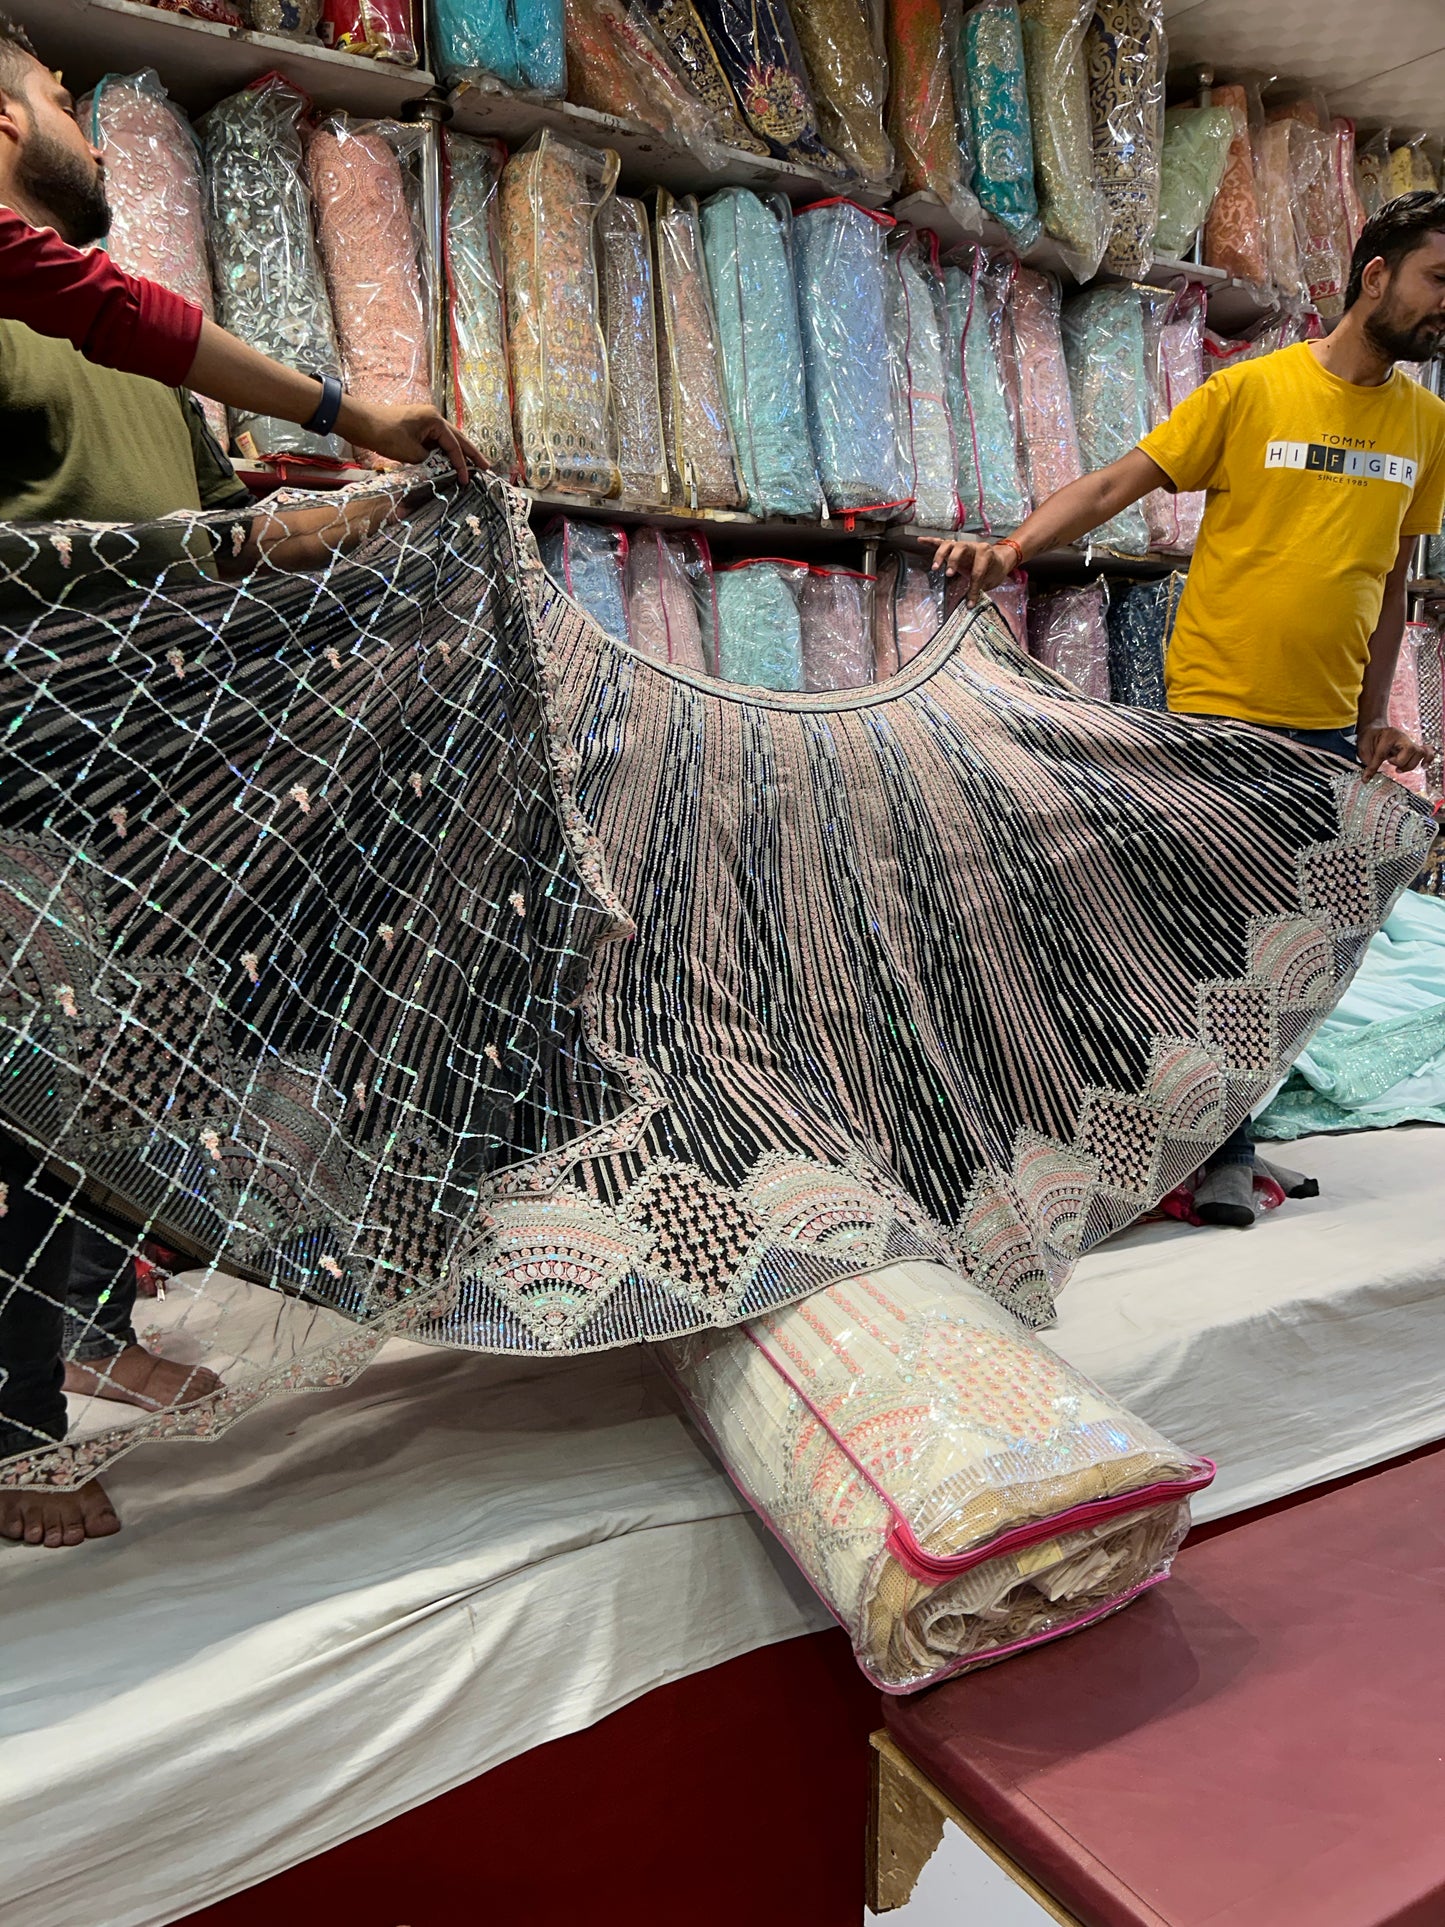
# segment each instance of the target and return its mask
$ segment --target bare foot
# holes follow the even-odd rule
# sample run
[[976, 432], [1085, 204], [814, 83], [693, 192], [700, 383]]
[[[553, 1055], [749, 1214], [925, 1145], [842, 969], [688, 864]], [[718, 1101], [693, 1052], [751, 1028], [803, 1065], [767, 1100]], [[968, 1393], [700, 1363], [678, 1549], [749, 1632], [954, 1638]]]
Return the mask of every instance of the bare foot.
[[206, 1368], [178, 1363], [151, 1353], [138, 1344], [131, 1344], [110, 1358], [91, 1364], [66, 1363], [64, 1388], [67, 1393], [100, 1397], [130, 1404], [151, 1412], [195, 1403], [219, 1390], [222, 1380]]
[[100, 1484], [93, 1480], [73, 1491], [16, 1490], [0, 1491], [0, 1538], [33, 1546], [52, 1548], [77, 1545], [87, 1538], [107, 1537], [121, 1530], [120, 1521]]

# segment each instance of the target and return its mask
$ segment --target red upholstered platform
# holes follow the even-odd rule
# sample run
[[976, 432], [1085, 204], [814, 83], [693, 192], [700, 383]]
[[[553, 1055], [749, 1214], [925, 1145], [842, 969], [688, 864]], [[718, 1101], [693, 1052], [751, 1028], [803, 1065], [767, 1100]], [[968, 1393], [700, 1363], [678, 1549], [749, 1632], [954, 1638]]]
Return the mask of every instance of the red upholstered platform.
[[1090, 1632], [911, 1699], [884, 1702], [891, 1737], [936, 1786], [1086, 1927], [1445, 1927], [1445, 1452], [1438, 1449], [1232, 1527], [1185, 1548], [1172, 1582]]

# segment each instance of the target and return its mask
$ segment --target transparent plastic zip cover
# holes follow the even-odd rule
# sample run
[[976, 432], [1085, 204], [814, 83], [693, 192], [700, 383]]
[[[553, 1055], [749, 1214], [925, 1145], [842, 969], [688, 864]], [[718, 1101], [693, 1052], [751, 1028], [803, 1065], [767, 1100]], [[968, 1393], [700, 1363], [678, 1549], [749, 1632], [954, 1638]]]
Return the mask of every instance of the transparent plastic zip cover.
[[972, 227], [979, 219], [979, 204], [965, 182], [956, 103], [940, 0], [887, 0], [888, 50], [892, 84], [889, 99], [889, 128], [897, 151], [903, 191], [933, 195], [961, 222]]
[[1283, 297], [1298, 299], [1308, 295], [1303, 274], [1295, 190], [1296, 164], [1291, 155], [1305, 139], [1304, 129], [1291, 117], [1259, 126], [1253, 144], [1256, 187], [1272, 284]]
[[886, 300], [886, 318], [895, 397], [895, 413], [903, 440], [903, 460], [913, 505], [912, 520], [929, 529], [954, 530], [962, 521], [958, 484], [958, 453], [946, 392], [942, 284], [918, 237], [907, 235], [890, 247]]
[[608, 634], [628, 642], [632, 640], [626, 600], [626, 566], [629, 549], [628, 536], [618, 527], [560, 517], [538, 542], [541, 559], [549, 574]]
[[[156, 73], [148, 69], [135, 75], [107, 75], [77, 112], [81, 125], [89, 127], [91, 140], [103, 149], [112, 222], [105, 245], [116, 264], [126, 272], [159, 282], [215, 317], [212, 278], [205, 214], [205, 192], [199, 147], [189, 123], [169, 99]], [[225, 408], [212, 400], [198, 398], [209, 425], [224, 448], [229, 433]]]
[[659, 388], [658, 348], [650, 223], [642, 202], [620, 197], [607, 201], [598, 217], [603, 321], [609, 368], [611, 404], [623, 500], [643, 506], [666, 506], [670, 497]]
[[873, 680], [873, 651], [868, 618], [869, 589], [873, 586], [870, 577], [845, 569], [809, 567], [796, 586], [801, 629], [802, 686], [808, 693], [855, 688]]
[[498, 82], [512, 88], [549, 97], [560, 97], [565, 89], [565, 32], [562, 0], [431, 0], [433, 39], [440, 76], [452, 85], [494, 86]]
[[1427, 137], [1421, 133], [1393, 148], [1389, 155], [1388, 193], [1390, 199], [1412, 191], [1439, 192], [1439, 178], [1428, 151]]
[[426, 131], [393, 123], [359, 122], [341, 114], [328, 117], [309, 139], [306, 163], [316, 211], [317, 229], [348, 390], [370, 405], [428, 404], [433, 395], [429, 329], [424, 298], [421, 235], [403, 166], [415, 166]]
[[1213, 1470], [1135, 1418], [956, 1274], [937, 1266], [901, 1264], [830, 1287], [784, 1311], [726, 1331], [707, 1331], [658, 1350], [732, 1476], [847, 1631], [862, 1669], [884, 1690], [906, 1691], [1088, 1622], [1165, 1576], [1189, 1522], [1188, 1494], [1207, 1483]]
[[974, 190], [984, 210], [1006, 227], [1019, 247], [1028, 247], [1041, 233], [1034, 176], [1033, 141], [1027, 89], [1024, 45], [1018, 7], [1010, 0], [983, 0], [960, 16], [975, 146]]
[[1012, 274], [1012, 264], [1004, 259], [993, 266], [982, 253], [973, 253], [966, 264], [951, 262], [944, 267], [947, 384], [957, 449], [960, 500], [966, 526], [976, 529], [1014, 528], [1025, 519], [1031, 508], [1021, 465], [1016, 422], [1004, 371], [1005, 292]]
[[1343, 310], [1343, 296], [1349, 269], [1344, 210], [1334, 173], [1333, 136], [1327, 111], [1316, 97], [1306, 96], [1269, 110], [1268, 121], [1292, 120], [1300, 130], [1290, 149], [1293, 196], [1298, 222], [1301, 273], [1310, 298], [1323, 318], [1337, 317]]
[[743, 117], [731, 85], [692, 0], [638, 0], [668, 48], [674, 63], [691, 89], [713, 116], [727, 145], [766, 156], [772, 150], [754, 134]]
[[1020, 8], [1041, 220], [1046, 231], [1058, 242], [1069, 274], [1084, 282], [1098, 271], [1109, 233], [1108, 217], [1095, 166], [1085, 36], [1094, 11], [1093, 0], [1021, 0]]
[[627, 612], [633, 646], [657, 661], [696, 673], [709, 674], [717, 652], [718, 609], [714, 594], [714, 580], [706, 544], [700, 536], [644, 528], [631, 533], [626, 566]]
[[874, 676], [880, 682], [907, 666], [936, 635], [944, 618], [943, 578], [910, 554], [887, 556], [880, 565], [873, 600]]
[[1085, 697], [1106, 702], [1110, 700], [1109, 643], [1107, 624], [1108, 590], [1102, 581], [1081, 587], [1052, 589], [1031, 595], [1028, 608], [1029, 652], [1039, 661], [1074, 685]]
[[[1203, 383], [1204, 292], [1198, 288], [1188, 288], [1175, 297], [1158, 318], [1157, 336], [1151, 347], [1154, 427], [1160, 424]], [[1192, 552], [1198, 537], [1206, 500], [1205, 491], [1175, 492], [1162, 489], [1151, 492], [1143, 501], [1153, 547], [1176, 553]], [[1150, 312], [1146, 307], [1146, 331]]]
[[764, 201], [746, 189], [728, 188], [704, 202], [701, 211], [704, 252], [718, 334], [720, 361], [734, 441], [750, 510], [760, 516], [818, 517], [824, 503], [808, 429], [806, 388], [791, 249], [791, 211], [783, 199]]
[[[220, 324], [251, 346], [286, 365], [320, 373], [340, 373], [340, 356], [322, 267], [316, 244], [302, 149], [301, 125], [308, 106], [304, 96], [284, 80], [274, 76], [218, 103], [200, 123], [206, 160], [207, 210]], [[341, 459], [347, 445], [335, 436], [320, 438], [291, 423], [233, 411], [233, 441], [248, 435], [259, 454], [306, 454]]]
[[798, 598], [799, 585], [808, 573], [804, 565], [759, 558], [717, 572], [715, 579], [717, 618], [717, 673], [723, 681], [743, 686], [789, 692], [803, 689], [802, 621]]
[[[1088, 290], [1063, 306], [1062, 330], [1082, 465], [1087, 473], [1107, 466], [1132, 450], [1151, 428], [1150, 387], [1140, 291], [1135, 286], [1105, 286]], [[1135, 502], [1095, 529], [1092, 539], [1103, 547], [1142, 554], [1149, 548], [1149, 532], [1143, 508]]]
[[322, 0], [246, 0], [247, 24], [252, 30], [288, 36], [305, 41], [315, 40], [322, 18]]
[[564, 0], [570, 99], [578, 104], [652, 129], [682, 143], [710, 167], [721, 167], [727, 161], [722, 144], [726, 134], [714, 115], [692, 91], [652, 19], [638, 0]]
[[1107, 617], [1109, 645], [1109, 679], [1111, 700], [1117, 703], [1166, 711], [1165, 659], [1168, 640], [1186, 577], [1177, 573], [1156, 581], [1122, 585], [1112, 597]]
[[1247, 89], [1231, 83], [1212, 89], [1211, 104], [1227, 108], [1234, 116], [1235, 132], [1225, 173], [1205, 225], [1205, 262], [1261, 287], [1270, 281], [1270, 266], [1256, 185]]
[[904, 505], [910, 492], [899, 464], [885, 320], [886, 233], [890, 223], [849, 202], [824, 202], [802, 211], [794, 223], [794, 251], [811, 435], [827, 501], [836, 512]]
[[1162, 152], [1166, 55], [1161, 0], [1097, 0], [1086, 41], [1096, 166], [1110, 226], [1102, 264], [1113, 272], [1137, 278], [1146, 272], [1154, 256]]
[[1351, 256], [1368, 216], [1362, 199], [1359, 172], [1356, 161], [1356, 126], [1353, 120], [1343, 116], [1334, 116], [1330, 123], [1333, 170], [1344, 218], [1346, 252]]
[[717, 58], [754, 133], [781, 157], [842, 176], [843, 163], [825, 147], [816, 129], [814, 107], [807, 73], [785, 0], [696, 0], [696, 9]]
[[418, 65], [419, 35], [415, 0], [323, 0], [321, 34], [328, 45], [336, 49], [406, 66]]
[[451, 414], [476, 444], [490, 468], [505, 476], [516, 466], [506, 334], [499, 186], [506, 153], [501, 145], [446, 131], [445, 241], [450, 347], [448, 375]]
[[611, 193], [617, 170], [616, 154], [589, 149], [545, 131], [509, 160], [503, 174], [501, 200], [510, 357], [516, 428], [525, 478], [534, 489], [616, 495], [619, 479], [612, 443], [607, 370], [594, 251], [594, 224], [598, 210]]
[[1227, 168], [1234, 135], [1234, 118], [1225, 107], [1189, 107], [1167, 109], [1161, 165], [1159, 217], [1154, 240], [1158, 256], [1181, 259], [1188, 253], [1213, 204]]
[[1390, 163], [1388, 130], [1380, 130], [1356, 150], [1356, 176], [1363, 209], [1367, 219], [1374, 216], [1390, 197], [1389, 188]]
[[690, 196], [677, 201], [663, 189], [658, 191], [654, 226], [662, 415], [672, 489], [678, 502], [691, 508], [735, 509], [744, 503], [719, 361], [716, 325], [706, 276], [697, 203]]
[[1036, 505], [1082, 474], [1083, 470], [1061, 330], [1059, 285], [1052, 277], [1019, 267], [1014, 274], [1009, 292], [1008, 330], [1012, 352], [1005, 370], [1015, 405], [1029, 488]]
[[989, 592], [990, 599], [1003, 615], [1015, 642], [1021, 651], [1028, 652], [1028, 604], [1029, 600], [1027, 576], [1019, 570]]
[[883, 124], [889, 88], [889, 72], [877, 10], [872, 0], [791, 0], [790, 13], [813, 89], [818, 131], [823, 141], [869, 186], [889, 186], [895, 181], [895, 154]]

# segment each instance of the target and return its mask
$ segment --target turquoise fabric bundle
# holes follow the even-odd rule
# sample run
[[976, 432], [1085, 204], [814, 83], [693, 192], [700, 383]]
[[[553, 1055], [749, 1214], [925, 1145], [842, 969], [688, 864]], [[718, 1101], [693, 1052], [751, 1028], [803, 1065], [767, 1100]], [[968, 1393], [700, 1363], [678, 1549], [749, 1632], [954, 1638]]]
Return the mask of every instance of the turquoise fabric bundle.
[[949, 263], [944, 269], [946, 335], [944, 345], [946, 386], [955, 432], [959, 488], [965, 526], [975, 529], [1013, 529], [1027, 517], [1031, 505], [1022, 479], [1015, 426], [1004, 385], [991, 311], [993, 288], [986, 276]]
[[985, 0], [962, 15], [963, 63], [967, 76], [975, 152], [974, 190], [983, 208], [1005, 226], [1020, 247], [1028, 247], [1041, 233], [1034, 169], [1032, 128], [1027, 94], [1024, 45], [1019, 10], [1012, 0]]
[[515, 89], [560, 98], [565, 88], [565, 37], [563, 0], [480, 0], [431, 0], [437, 68], [449, 85], [495, 80]]
[[961, 525], [958, 460], [944, 361], [943, 295], [940, 280], [932, 264], [908, 243], [891, 255], [886, 300], [886, 320], [893, 363], [896, 417], [904, 430], [909, 487], [915, 523], [925, 529], [951, 531]]
[[607, 633], [623, 641], [632, 640], [624, 588], [624, 571], [627, 543], [621, 530], [604, 525], [563, 518], [539, 542], [540, 555], [547, 572]]
[[[1141, 296], [1131, 285], [1093, 288], [1063, 306], [1062, 332], [1083, 468], [1091, 472], [1114, 462], [1134, 448], [1152, 426]], [[1134, 503], [1097, 529], [1094, 539], [1100, 546], [1129, 553], [1148, 552], [1149, 530], [1142, 506]]]
[[711, 197], [701, 209], [704, 254], [716, 320], [726, 400], [751, 512], [760, 516], [818, 517], [823, 497], [809, 434], [802, 345], [788, 232], [791, 215], [785, 204], [768, 204], [747, 190], [731, 188]]
[[837, 201], [806, 208], [795, 220], [794, 248], [810, 430], [827, 502], [837, 512], [904, 502], [911, 493], [903, 470], [894, 417], [885, 315], [885, 229], [871, 213], [849, 202]]
[[802, 628], [795, 587], [790, 577], [804, 573], [785, 564], [758, 560], [715, 573], [718, 675], [726, 682], [779, 691], [800, 691], [803, 686]]

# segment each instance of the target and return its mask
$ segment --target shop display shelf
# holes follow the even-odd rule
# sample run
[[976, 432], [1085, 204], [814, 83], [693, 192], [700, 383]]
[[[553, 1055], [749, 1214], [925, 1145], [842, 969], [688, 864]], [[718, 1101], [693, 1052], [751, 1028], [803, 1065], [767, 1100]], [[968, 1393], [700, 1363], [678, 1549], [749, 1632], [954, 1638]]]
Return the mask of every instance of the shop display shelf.
[[279, 71], [323, 109], [344, 108], [363, 115], [396, 115], [434, 88], [429, 72], [328, 49], [319, 42], [235, 29], [157, 9], [138, 0], [6, 0], [5, 11], [30, 33], [47, 62], [60, 67], [71, 90], [78, 96], [107, 73], [154, 67], [171, 94], [188, 112], [199, 113], [268, 71]]

